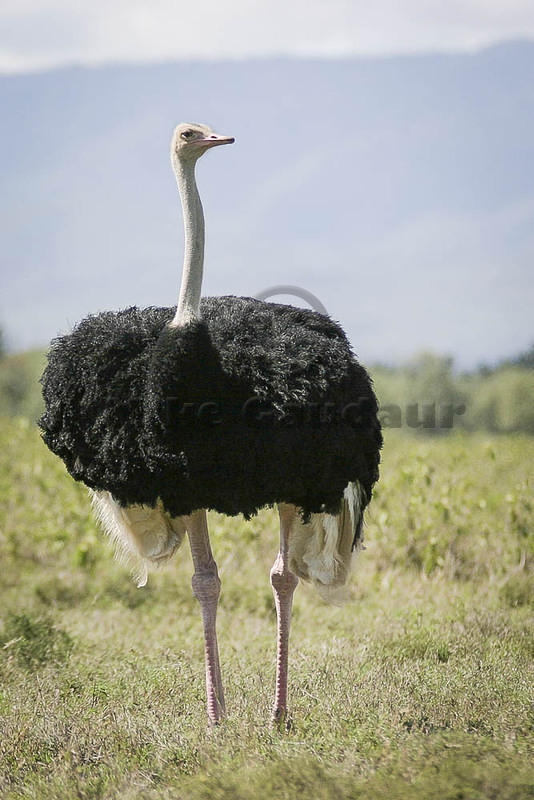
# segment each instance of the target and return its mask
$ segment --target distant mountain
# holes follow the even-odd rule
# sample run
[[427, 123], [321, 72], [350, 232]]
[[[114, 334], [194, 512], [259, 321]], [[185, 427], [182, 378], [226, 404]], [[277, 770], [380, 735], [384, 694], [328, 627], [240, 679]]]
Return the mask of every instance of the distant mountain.
[[173, 304], [177, 295], [182, 245], [180, 207], [167, 155], [171, 131], [179, 120], [205, 121], [237, 138], [235, 146], [208, 154], [199, 164], [199, 181], [207, 218], [206, 294], [252, 294], [272, 285], [295, 284], [312, 291], [347, 329], [363, 361], [390, 361], [424, 348], [450, 353], [465, 367], [525, 349], [532, 340], [534, 224], [534, 43], [512, 42], [469, 55], [439, 55], [341, 60], [276, 60], [74, 68], [23, 76], [0, 76], [1, 272], [0, 324], [16, 349], [44, 343], [91, 311], [131, 305]]

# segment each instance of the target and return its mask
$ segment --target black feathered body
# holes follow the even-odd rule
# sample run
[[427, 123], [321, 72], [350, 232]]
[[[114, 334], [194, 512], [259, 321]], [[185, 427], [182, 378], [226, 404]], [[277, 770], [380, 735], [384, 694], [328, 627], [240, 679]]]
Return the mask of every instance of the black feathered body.
[[378, 474], [379, 452], [382, 441], [375, 397], [368, 374], [355, 358], [341, 328], [328, 317], [311, 311], [247, 298], [221, 297], [202, 299], [201, 321], [179, 328], [167, 327], [175, 311], [170, 308], [129, 309], [86, 317], [71, 333], [53, 341], [42, 382], [46, 409], [40, 421], [45, 443], [64, 461], [71, 475], [95, 490], [109, 491], [120, 505], [155, 505], [159, 499], [170, 516], [186, 515], [199, 508], [213, 509], [225, 514], [251, 516], [264, 506], [281, 502], [296, 504], [305, 517], [318, 512], [338, 513], [346, 485], [358, 480], [368, 502]]

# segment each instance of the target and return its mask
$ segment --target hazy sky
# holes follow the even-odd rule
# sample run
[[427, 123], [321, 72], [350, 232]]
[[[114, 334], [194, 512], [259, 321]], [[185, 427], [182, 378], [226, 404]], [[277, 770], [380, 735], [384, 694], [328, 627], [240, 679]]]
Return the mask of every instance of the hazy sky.
[[534, 36], [534, 0], [371, 0], [220, 0], [31, 0], [2, 0], [0, 7], [0, 71], [26, 71], [73, 63], [91, 64], [114, 61], [152, 61], [192, 57], [205, 58], [261, 56], [278, 54], [327, 56], [331, 57], [354, 54], [383, 54], [415, 51], [469, 49], [508, 38]]

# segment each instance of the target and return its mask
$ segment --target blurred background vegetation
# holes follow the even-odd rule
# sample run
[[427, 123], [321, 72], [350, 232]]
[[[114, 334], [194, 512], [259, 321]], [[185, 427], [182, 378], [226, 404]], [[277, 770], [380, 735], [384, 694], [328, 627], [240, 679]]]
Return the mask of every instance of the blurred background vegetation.
[[[534, 434], [534, 343], [529, 350], [509, 359], [491, 365], [482, 365], [473, 372], [460, 372], [456, 370], [452, 358], [431, 353], [421, 353], [405, 364], [397, 366], [379, 364], [369, 365], [381, 407], [382, 420], [385, 427], [401, 428], [424, 434], [445, 434], [452, 429], [498, 433], [519, 432]], [[45, 364], [44, 352], [37, 350], [20, 353], [9, 353], [0, 329], [0, 416], [21, 416], [36, 420], [41, 413], [42, 403], [39, 379]]]
[[[528, 351], [490, 366], [483, 365], [473, 372], [457, 372], [451, 358], [430, 353], [421, 353], [404, 365], [394, 367], [375, 365], [370, 368], [382, 410], [384, 426], [398, 427], [400, 409], [402, 427], [429, 433], [445, 433], [453, 428], [474, 431], [487, 431], [497, 433], [520, 432], [534, 434], [534, 344]], [[397, 418], [392, 412], [397, 410]]]

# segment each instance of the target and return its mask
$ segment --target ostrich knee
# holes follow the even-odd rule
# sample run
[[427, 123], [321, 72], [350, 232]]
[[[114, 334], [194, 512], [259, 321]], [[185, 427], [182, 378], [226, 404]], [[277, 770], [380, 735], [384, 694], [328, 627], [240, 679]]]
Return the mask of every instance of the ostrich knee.
[[270, 572], [270, 581], [275, 599], [280, 599], [289, 597], [291, 598], [295, 589], [298, 584], [298, 577], [291, 572], [283, 561], [280, 554], [276, 560]]

